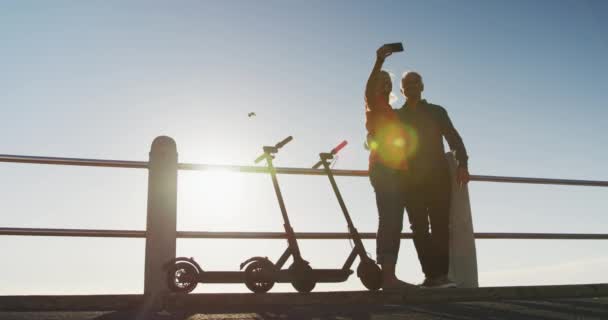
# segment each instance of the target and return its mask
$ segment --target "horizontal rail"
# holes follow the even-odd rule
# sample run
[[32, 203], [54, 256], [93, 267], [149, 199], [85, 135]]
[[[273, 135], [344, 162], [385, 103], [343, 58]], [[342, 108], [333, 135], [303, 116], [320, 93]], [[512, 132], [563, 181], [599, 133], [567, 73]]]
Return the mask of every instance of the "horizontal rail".
[[474, 233], [475, 239], [505, 239], [514, 240], [518, 239], [535, 240], [608, 240], [608, 234], [595, 234], [559, 233]]
[[[267, 167], [259, 166], [249, 166], [227, 165], [192, 164], [190, 163], [180, 163], [177, 168], [181, 170], [198, 171], [217, 170], [250, 173], [267, 173], [269, 172]], [[293, 168], [277, 167], [276, 172], [280, 174], [309, 175], [325, 175], [324, 170], [319, 169], [301, 168]], [[337, 176], [347, 176], [364, 177], [368, 176], [368, 171], [364, 170], [332, 170], [332, 173]]]
[[[32, 228], [0, 228], [0, 235], [21, 236], [47, 236], [70, 237], [102, 237], [125, 238], [146, 238], [146, 232], [137, 230], [104, 230], [82, 229], [54, 229]], [[589, 234], [567, 233], [474, 233], [476, 239], [526, 239], [531, 240], [535, 239], [546, 240], [608, 240], [608, 234]], [[196, 231], [177, 231], [176, 238], [219, 239], [286, 239], [285, 232], [218, 232]], [[351, 239], [350, 233], [315, 232], [301, 232], [296, 234], [296, 238], [301, 239]], [[376, 239], [376, 233], [365, 233], [360, 233], [361, 239]], [[402, 233], [401, 239], [412, 239], [412, 233]]]
[[148, 168], [148, 162], [136, 161], [112, 160], [90, 159], [74, 158], [52, 157], [30, 156], [10, 155], [0, 154], [0, 162], [20, 163], [41, 164], [57, 165], [80, 166], [105, 167], [132, 168]]
[[512, 177], [498, 176], [476, 175], [471, 175], [471, 181], [488, 182], [512, 183], [535, 184], [563, 185], [582, 186], [608, 187], [608, 181], [586, 180], [564, 179], [537, 178], [525, 177]]
[[[608, 240], [608, 234], [572, 234], [550, 233], [474, 233], [475, 239], [527, 239], [564, 240]], [[282, 239], [286, 238], [285, 233], [281, 232], [210, 232], [188, 231], [177, 231], [177, 238], [193, 238], [216, 239]], [[296, 238], [301, 239], [348, 239], [352, 238], [349, 233], [313, 232], [296, 232]], [[361, 239], [376, 239], [376, 233], [366, 233], [364, 232], [360, 233]], [[412, 239], [412, 233], [401, 233], [401, 239]]]
[[39, 228], [0, 228], [0, 235], [11, 236], [43, 236], [66, 237], [95, 237], [118, 238], [146, 238], [146, 231], [126, 230], [106, 230], [84, 229], [61, 229]]
[[[107, 167], [128, 168], [148, 168], [148, 162], [142, 161], [110, 160], [54, 157], [30, 156], [0, 154], [0, 162], [59, 165], [78, 166]], [[608, 181], [564, 179], [495, 176], [483, 175], [470, 175], [470, 181], [489, 182], [512, 183], [561, 185], [581, 186], [608, 187]], [[221, 170], [248, 173], [268, 173], [268, 168], [259, 166], [219, 165], [184, 163], [178, 163], [178, 170], [194, 171]], [[278, 167], [275, 171], [279, 174], [306, 175], [325, 175], [324, 170], [319, 169]], [[368, 170], [343, 170], [332, 170], [332, 173], [336, 176], [368, 177]]]
[[[538, 178], [520, 177], [490, 176], [488, 175], [470, 175], [470, 181], [491, 182], [518, 183], [535, 184], [575, 185], [576, 186], [591, 186], [608, 187], [608, 181], [583, 180], [563, 179]], [[184, 170], [204, 171], [209, 170], [220, 170], [251, 173], [268, 173], [267, 167], [251, 166], [225, 165], [193, 164], [189, 163], [179, 163], [177, 169]], [[291, 168], [277, 167], [276, 172], [280, 174], [311, 175], [325, 175], [324, 170], [320, 169], [298, 168]], [[333, 175], [338, 176], [366, 177], [369, 175], [367, 170], [354, 170], [332, 169]]]

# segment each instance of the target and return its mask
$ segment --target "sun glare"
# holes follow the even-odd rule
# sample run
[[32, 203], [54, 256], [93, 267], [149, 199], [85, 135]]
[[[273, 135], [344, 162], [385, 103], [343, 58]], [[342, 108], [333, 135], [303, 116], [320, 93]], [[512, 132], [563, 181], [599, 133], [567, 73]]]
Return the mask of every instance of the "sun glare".
[[239, 182], [239, 178], [242, 174], [226, 169], [211, 169], [203, 173], [204, 182], [211, 185], [213, 189], [226, 190], [237, 189]]
[[207, 218], [212, 218], [213, 223], [218, 223], [218, 226], [233, 219], [237, 218], [243, 209], [244, 198], [244, 178], [242, 173], [220, 169], [209, 169], [211, 170], [200, 172], [191, 172], [184, 175], [180, 175], [179, 189], [181, 211], [185, 213], [186, 224], [193, 225], [197, 225], [199, 221], [205, 220], [207, 224], [210, 222]]
[[213, 169], [203, 173], [202, 177], [201, 185], [204, 185], [205, 199], [212, 205], [214, 209], [221, 210], [224, 208], [231, 207], [235, 203], [241, 202], [242, 192], [242, 174], [238, 172], [222, 169]]

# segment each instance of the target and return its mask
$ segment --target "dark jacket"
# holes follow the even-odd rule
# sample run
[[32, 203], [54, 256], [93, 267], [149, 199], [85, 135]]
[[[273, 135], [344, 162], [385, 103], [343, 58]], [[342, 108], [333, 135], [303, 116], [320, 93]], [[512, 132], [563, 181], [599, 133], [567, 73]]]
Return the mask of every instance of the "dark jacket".
[[426, 100], [421, 100], [414, 109], [405, 105], [401, 108], [396, 110], [398, 116], [404, 126], [405, 130], [409, 132], [411, 147], [406, 155], [408, 163], [407, 175], [423, 179], [437, 177], [438, 174], [442, 176], [446, 174], [448, 169], [443, 141], [444, 136], [451, 150], [455, 151], [455, 155], [460, 167], [467, 167], [468, 163], [468, 156], [463, 142], [460, 136], [454, 127], [445, 109], [441, 106], [428, 103]]

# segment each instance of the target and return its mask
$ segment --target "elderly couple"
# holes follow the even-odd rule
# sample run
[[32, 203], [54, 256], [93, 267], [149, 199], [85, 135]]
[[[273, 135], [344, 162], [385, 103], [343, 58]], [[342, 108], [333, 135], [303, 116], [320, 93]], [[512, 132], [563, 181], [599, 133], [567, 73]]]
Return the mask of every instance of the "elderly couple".
[[467, 154], [463, 142], [443, 107], [429, 103], [421, 97], [424, 86], [421, 75], [415, 72], [408, 72], [401, 78], [401, 91], [407, 100], [400, 109], [393, 109], [389, 103], [392, 84], [389, 74], [381, 68], [386, 58], [392, 54], [387, 45], [378, 48], [376, 61], [366, 86], [366, 126], [368, 133], [368, 144], [370, 150], [369, 167], [370, 180], [375, 192], [379, 218], [377, 242], [377, 260], [383, 271], [383, 289], [388, 290], [415, 286], [400, 280], [396, 277], [395, 270], [400, 244], [400, 235], [402, 231], [404, 208], [407, 212], [413, 235], [413, 240], [425, 279], [419, 287], [444, 288], [457, 286], [448, 278], [449, 260], [449, 217], [451, 190], [451, 181], [442, 138], [445, 137], [458, 162], [457, 181], [460, 185], [468, 183]]

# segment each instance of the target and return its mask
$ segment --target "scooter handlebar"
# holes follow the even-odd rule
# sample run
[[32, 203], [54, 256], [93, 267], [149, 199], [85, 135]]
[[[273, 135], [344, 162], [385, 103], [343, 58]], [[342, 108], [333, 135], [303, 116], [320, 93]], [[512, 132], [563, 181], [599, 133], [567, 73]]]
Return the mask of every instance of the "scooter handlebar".
[[[323, 153], [320, 155], [322, 159], [326, 159], [325, 160], [334, 158], [331, 156], [335, 155], [342, 149], [346, 146], [348, 142], [345, 140], [344, 140], [337, 146], [332, 149], [329, 154]], [[323, 160], [319, 160], [312, 168], [314, 169], [318, 169], [322, 164]]]
[[330, 153], [333, 155], [335, 155], [342, 149], [346, 146], [348, 142], [345, 140], [339, 144], [339, 145], [332, 149]]
[[275, 153], [281, 148], [291, 141], [294, 138], [292, 136], [288, 136], [288, 137], [284, 139], [278, 143], [273, 147], [264, 146], [264, 153], [254, 160], [256, 164], [263, 160], [265, 157]]
[[276, 148], [279, 149], [281, 148], [292, 140], [293, 140], [293, 137], [291, 136], [289, 136], [283, 140], [275, 145]]

